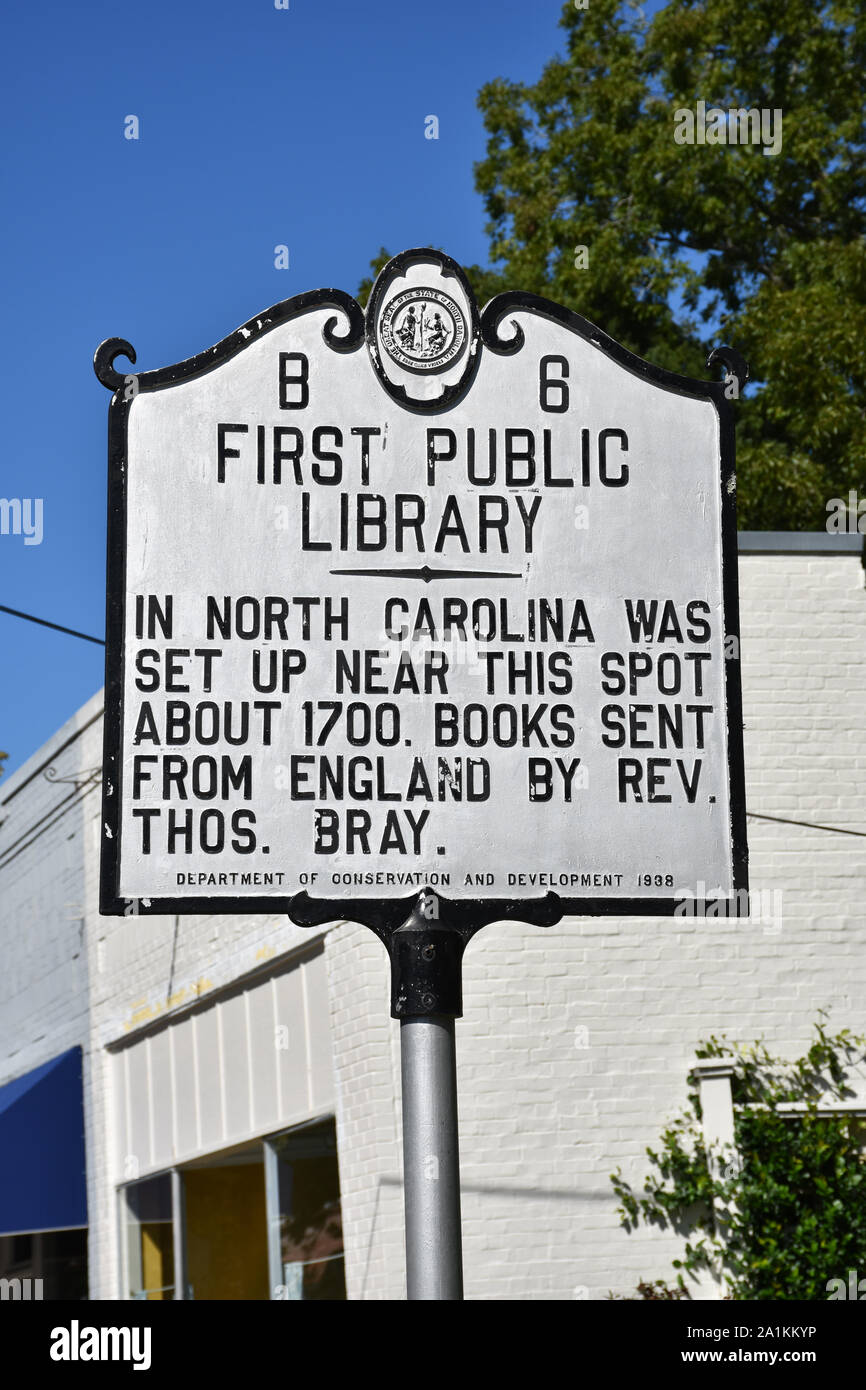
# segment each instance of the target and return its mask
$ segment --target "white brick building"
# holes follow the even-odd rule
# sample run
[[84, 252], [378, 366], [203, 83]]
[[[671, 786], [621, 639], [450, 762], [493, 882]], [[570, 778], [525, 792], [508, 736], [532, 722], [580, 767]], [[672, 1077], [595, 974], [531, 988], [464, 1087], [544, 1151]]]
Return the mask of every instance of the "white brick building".
[[[761, 920], [571, 918], [547, 930], [513, 923], [488, 926], [470, 944], [464, 966], [464, 1019], [457, 1024], [466, 1297], [476, 1299], [556, 1299], [632, 1292], [639, 1279], [668, 1278], [678, 1241], [654, 1230], [624, 1233], [608, 1176], [617, 1165], [632, 1183], [643, 1181], [646, 1148], [685, 1101], [687, 1068], [700, 1040], [713, 1033], [795, 1054], [807, 1040], [819, 1007], [828, 1008], [832, 1025], [866, 1032], [866, 595], [859, 537], [741, 537], [740, 574], [747, 797], [752, 890], [782, 910]], [[155, 1287], [159, 1270], [171, 1290], [182, 1257], [194, 1297], [294, 1295], [298, 1264], [267, 1250], [267, 1219], [330, 1202], [328, 1117], [335, 1116], [348, 1298], [403, 1297], [399, 1025], [390, 1019], [388, 958], [370, 930], [351, 924], [304, 931], [281, 916], [103, 919], [96, 913], [102, 696], [96, 696], [0, 789], [0, 1087], [77, 1047], [83, 1050], [90, 1297], [115, 1298]], [[213, 1270], [230, 1244], [244, 1285], [214, 1282]], [[309, 1269], [339, 1268], [320, 1241]], [[128, 1231], [127, 1183], [140, 1221]], [[133, 1186], [174, 1170], [182, 1175], [145, 1188]], [[12, 1269], [9, 1235], [0, 1258]], [[262, 1140], [290, 1136], [265, 1150]]]

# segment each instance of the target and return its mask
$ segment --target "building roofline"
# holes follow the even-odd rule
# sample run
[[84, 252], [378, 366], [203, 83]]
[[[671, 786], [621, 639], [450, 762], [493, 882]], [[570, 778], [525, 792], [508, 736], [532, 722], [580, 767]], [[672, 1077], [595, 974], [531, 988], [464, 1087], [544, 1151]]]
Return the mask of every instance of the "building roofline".
[[738, 536], [738, 552], [747, 553], [857, 554], [866, 553], [866, 534], [850, 533], [774, 531], [739, 531]]

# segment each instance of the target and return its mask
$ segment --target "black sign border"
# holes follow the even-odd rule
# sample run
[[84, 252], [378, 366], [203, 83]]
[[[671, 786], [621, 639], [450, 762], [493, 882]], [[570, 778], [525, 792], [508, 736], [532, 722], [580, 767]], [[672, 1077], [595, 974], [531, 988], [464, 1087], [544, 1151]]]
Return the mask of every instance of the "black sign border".
[[[338, 335], [339, 317], [328, 318], [322, 331], [325, 342], [336, 352], [354, 352], [371, 339], [379, 295], [372, 294], [366, 316], [356, 301], [342, 290], [322, 289], [294, 296], [260, 313], [210, 349], [171, 366], [139, 374], [117, 372], [113, 362], [122, 355], [135, 365], [136, 353], [126, 339], [109, 338], [95, 351], [94, 368], [99, 381], [114, 393], [109, 408], [104, 758], [100, 880], [100, 914], [109, 916], [285, 913], [304, 926], [349, 919], [389, 927], [408, 916], [418, 892], [404, 898], [312, 898], [305, 892], [280, 895], [208, 896], [131, 899], [119, 897], [120, 826], [126, 579], [127, 480], [127, 427], [130, 403], [140, 392], [164, 389], [215, 370], [270, 330], [310, 311], [331, 306], [345, 316], [349, 329]], [[379, 274], [379, 287], [406, 263], [427, 258], [457, 270], [468, 293], [481, 340], [473, 367], [458, 386], [461, 397], [472, 384], [483, 347], [498, 355], [514, 355], [524, 346], [524, 332], [514, 319], [509, 336], [499, 336], [504, 319], [514, 311], [531, 312], [569, 329], [630, 372], [678, 396], [712, 401], [719, 415], [722, 587], [725, 650], [733, 639], [733, 655], [724, 658], [732, 864], [734, 897], [707, 900], [703, 907], [707, 916], [748, 916], [748, 876], [738, 595], [734, 409], [725, 382], [695, 380], [656, 366], [635, 355], [576, 312], [538, 296], [517, 290], [494, 297], [478, 317], [474, 296], [458, 266], [439, 251], [417, 248], [402, 253]], [[550, 891], [538, 897], [447, 899], [434, 887], [453, 923], [529, 919], [547, 925], [563, 916], [693, 917], [692, 899], [624, 897], [569, 898]], [[721, 360], [741, 388], [749, 370], [734, 349], [718, 348], [710, 356], [708, 366]], [[455, 403], [452, 396], [436, 405], [440, 411]]]

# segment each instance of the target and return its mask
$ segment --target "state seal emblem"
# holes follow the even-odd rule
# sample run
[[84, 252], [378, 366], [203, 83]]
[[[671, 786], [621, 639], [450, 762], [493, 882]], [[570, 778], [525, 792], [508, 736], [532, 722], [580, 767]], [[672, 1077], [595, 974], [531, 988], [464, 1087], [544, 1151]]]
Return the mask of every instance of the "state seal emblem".
[[441, 291], [427, 287], [413, 287], [395, 296], [384, 309], [380, 327], [380, 339], [388, 354], [395, 363], [411, 371], [421, 373], [442, 371], [459, 358], [467, 342], [467, 327], [463, 313], [455, 301]]

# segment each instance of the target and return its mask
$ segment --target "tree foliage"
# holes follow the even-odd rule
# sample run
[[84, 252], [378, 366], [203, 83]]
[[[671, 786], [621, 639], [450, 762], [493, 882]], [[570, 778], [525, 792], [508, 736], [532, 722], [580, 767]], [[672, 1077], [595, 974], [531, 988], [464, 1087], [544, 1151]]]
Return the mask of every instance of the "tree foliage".
[[[628, 1230], [641, 1222], [675, 1230], [685, 1237], [685, 1255], [674, 1263], [680, 1288], [686, 1288], [684, 1274], [710, 1270], [723, 1275], [733, 1298], [763, 1300], [826, 1300], [828, 1284], [854, 1268], [866, 1277], [866, 1164], [863, 1121], [851, 1115], [820, 1115], [821, 1102], [849, 1099], [854, 1093], [847, 1084], [853, 1064], [861, 1058], [866, 1040], [845, 1030], [829, 1036], [819, 1014], [813, 1043], [804, 1056], [790, 1063], [771, 1056], [762, 1043], [743, 1048], [712, 1037], [698, 1049], [698, 1057], [730, 1058], [735, 1064], [732, 1087], [735, 1110], [734, 1152], [708, 1153], [703, 1139], [699, 1096], [694, 1073], [690, 1074], [689, 1108], [662, 1133], [660, 1147], [646, 1150], [653, 1170], [645, 1179], [642, 1196], [637, 1196], [618, 1170], [612, 1177], [622, 1223]], [[778, 1108], [786, 1103], [800, 1107], [793, 1116]]]
[[[567, 3], [561, 19], [567, 50], [548, 64], [534, 86], [497, 78], [482, 89], [479, 101], [488, 135], [486, 158], [476, 166], [476, 185], [485, 198], [494, 274], [472, 270], [479, 283], [532, 291], [561, 301], [598, 323], [630, 349], [662, 366], [699, 377], [709, 347], [728, 340], [750, 360], [754, 384], [739, 408], [740, 526], [745, 529], [824, 529], [828, 499], [866, 488], [863, 441], [866, 400], [866, 150], [862, 78], [866, 63], [866, 9], [853, 0], [745, 0], [734, 8], [725, 0], [674, 0], [648, 20], [626, 0], [593, 0], [583, 11]], [[676, 144], [674, 112], [700, 100], [712, 108], [782, 111], [782, 149], [772, 156], [759, 145]], [[588, 267], [581, 270], [578, 247], [587, 247]]]

